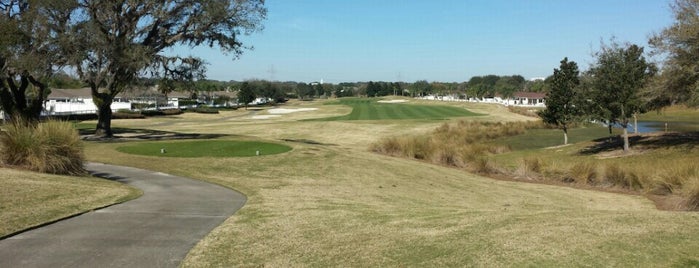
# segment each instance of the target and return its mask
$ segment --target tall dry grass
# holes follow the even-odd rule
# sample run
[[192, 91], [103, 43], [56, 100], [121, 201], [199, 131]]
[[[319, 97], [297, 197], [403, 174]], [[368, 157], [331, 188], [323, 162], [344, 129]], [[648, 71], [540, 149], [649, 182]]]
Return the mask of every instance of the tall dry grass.
[[498, 169], [486, 155], [508, 152], [510, 148], [506, 146], [487, 143], [498, 138], [522, 134], [528, 129], [539, 125], [538, 123], [530, 122], [519, 122], [499, 123], [460, 121], [453, 124], [445, 123], [430, 133], [425, 135], [390, 137], [382, 139], [370, 146], [371, 151], [388, 155], [422, 160], [437, 164], [468, 169], [475, 172], [484, 173], [496, 173]]
[[0, 135], [0, 151], [2, 155], [0, 159], [6, 165], [19, 167], [40, 172], [56, 174], [66, 174], [71, 175], [84, 174], [83, 163], [84, 159], [83, 150], [83, 145], [78, 133], [70, 123], [58, 121], [49, 121], [37, 124], [30, 124], [21, 120], [15, 120], [14, 122], [4, 127], [4, 131]]

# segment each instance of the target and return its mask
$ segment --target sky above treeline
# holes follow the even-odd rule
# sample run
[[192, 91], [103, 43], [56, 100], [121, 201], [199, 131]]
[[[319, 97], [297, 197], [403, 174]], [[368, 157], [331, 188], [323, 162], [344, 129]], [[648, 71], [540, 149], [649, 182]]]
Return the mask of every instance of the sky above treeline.
[[648, 48], [648, 36], [670, 25], [673, 20], [669, 0], [443, 0], [437, 1], [401, 0], [267, 0], [268, 18], [263, 22], [264, 30], [242, 38], [245, 45], [255, 47], [234, 60], [217, 49], [201, 48], [179, 48], [176, 53], [201, 57], [208, 62], [208, 78], [218, 80], [239, 80], [257, 79], [306, 82], [321, 81], [333, 83], [363, 81], [395, 81], [412, 82], [419, 80], [450, 82], [468, 81], [472, 76], [492, 74], [501, 75], [519, 74], [528, 79], [550, 75], [564, 57], [577, 62], [584, 71], [594, 60], [592, 53], [600, 48], [600, 42], [615, 37], [618, 42], [631, 42]]

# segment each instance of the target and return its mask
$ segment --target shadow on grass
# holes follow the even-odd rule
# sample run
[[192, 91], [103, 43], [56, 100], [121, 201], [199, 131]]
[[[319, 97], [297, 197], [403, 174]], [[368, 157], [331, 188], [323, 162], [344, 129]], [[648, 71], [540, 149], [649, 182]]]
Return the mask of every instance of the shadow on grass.
[[281, 141], [292, 142], [307, 144], [314, 145], [333, 146], [337, 146], [337, 144], [322, 143], [317, 141], [305, 139], [290, 139], [286, 138], [288, 139], [280, 139]]
[[127, 183], [132, 181], [128, 178], [111, 174], [111, 173], [89, 171], [89, 174], [92, 176], [101, 178], [105, 179], [122, 183]]
[[123, 141], [144, 140], [169, 140], [192, 139], [213, 139], [231, 135], [215, 134], [185, 133], [174, 132], [145, 129], [123, 128], [112, 128], [115, 137], [107, 138], [94, 136], [95, 130], [93, 129], [78, 129], [79, 133], [83, 140], [92, 141], [117, 142]]
[[[699, 132], [671, 132], [667, 133], [654, 133], [638, 135], [629, 135], [629, 141], [631, 148], [650, 149], [656, 149], [683, 146], [688, 149], [692, 149], [699, 144]], [[579, 154], [584, 155], [592, 155], [604, 152], [608, 152], [623, 149], [623, 138], [620, 136], [614, 136], [612, 137], [607, 137], [594, 140], [597, 143], [580, 151]]]

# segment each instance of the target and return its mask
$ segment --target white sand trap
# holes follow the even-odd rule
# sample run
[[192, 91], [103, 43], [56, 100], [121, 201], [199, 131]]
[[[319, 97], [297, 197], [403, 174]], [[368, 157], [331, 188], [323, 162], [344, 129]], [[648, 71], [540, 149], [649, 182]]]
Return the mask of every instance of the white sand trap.
[[381, 100], [377, 102], [381, 103], [403, 103], [408, 101], [406, 100]]
[[279, 117], [281, 117], [281, 115], [255, 115], [250, 118], [255, 119], [269, 119]]
[[268, 113], [277, 115], [278, 114], [287, 114], [296, 112], [313, 111], [319, 109], [317, 108], [298, 108], [294, 109], [288, 108], [274, 108], [276, 109], [272, 109], [268, 110]]

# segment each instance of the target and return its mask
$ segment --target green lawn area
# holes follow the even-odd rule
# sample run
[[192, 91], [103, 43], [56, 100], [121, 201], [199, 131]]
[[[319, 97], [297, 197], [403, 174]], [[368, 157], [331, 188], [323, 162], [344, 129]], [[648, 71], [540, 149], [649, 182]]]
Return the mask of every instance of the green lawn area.
[[[496, 143], [503, 143], [510, 146], [511, 150], [523, 150], [538, 149], [555, 146], [563, 144], [563, 131], [559, 129], [528, 129], [525, 134], [508, 137], [496, 140]], [[568, 130], [569, 143], [575, 143], [594, 140], [607, 137], [609, 136], [607, 127], [582, 127]], [[613, 132], [616, 135], [622, 131], [618, 129], [614, 129]]]
[[[117, 150], [125, 153], [150, 156], [175, 157], [247, 157], [259, 155], [270, 155], [288, 152], [293, 148], [281, 144], [252, 141], [214, 140], [201, 140], [199, 141], [181, 141], [159, 142], [144, 142], [118, 147]], [[164, 149], [164, 153], [161, 153], [161, 149]]]
[[449, 106], [435, 105], [401, 104], [403, 103], [382, 103], [376, 102], [380, 99], [366, 98], [350, 98], [337, 101], [329, 104], [346, 105], [352, 107], [352, 112], [347, 115], [329, 118], [317, 119], [321, 121], [364, 120], [394, 120], [417, 119], [443, 119], [447, 118], [476, 116], [481, 115], [462, 108]]
[[699, 109], [695, 108], [689, 108], [682, 106], [673, 106], [664, 109], [658, 112], [652, 111], [639, 115], [638, 120], [641, 121], [670, 122], [688, 122], [699, 123]]

